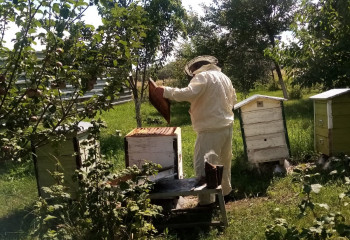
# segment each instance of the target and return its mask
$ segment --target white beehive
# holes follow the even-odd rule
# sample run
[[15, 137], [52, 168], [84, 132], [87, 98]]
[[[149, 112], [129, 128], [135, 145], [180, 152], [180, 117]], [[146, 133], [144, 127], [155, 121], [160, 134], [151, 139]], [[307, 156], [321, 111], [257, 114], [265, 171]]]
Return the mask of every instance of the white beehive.
[[126, 167], [134, 165], [139, 167], [146, 161], [157, 163], [161, 165], [162, 169], [154, 179], [158, 179], [168, 177], [179, 179], [183, 179], [182, 160], [181, 131], [181, 128], [177, 127], [156, 127], [152, 128], [136, 128], [125, 136], [125, 153]]
[[240, 121], [245, 152], [249, 162], [256, 164], [264, 162], [280, 161], [290, 157], [288, 135], [285, 121], [283, 104], [284, 98], [273, 97], [261, 95], [254, 95], [235, 105], [233, 109], [237, 110]]

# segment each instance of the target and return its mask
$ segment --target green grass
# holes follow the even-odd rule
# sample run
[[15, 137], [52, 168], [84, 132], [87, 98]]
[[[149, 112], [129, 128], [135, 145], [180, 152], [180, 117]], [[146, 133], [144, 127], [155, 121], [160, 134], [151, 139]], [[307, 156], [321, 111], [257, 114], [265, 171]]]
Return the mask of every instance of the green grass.
[[[264, 234], [266, 225], [272, 224], [276, 217], [284, 218], [291, 224], [300, 227], [309, 226], [313, 223], [310, 217], [298, 218], [298, 204], [304, 196], [298, 194], [301, 189], [300, 185], [293, 183], [291, 176], [283, 177], [275, 177], [268, 171], [262, 175], [248, 168], [243, 149], [243, 142], [239, 122], [237, 118], [234, 123], [233, 146], [232, 179], [236, 201], [229, 203], [227, 207], [229, 222], [229, 227], [220, 233], [215, 229], [203, 229], [188, 235], [188, 231], [173, 232], [169, 239], [176, 239], [175, 235], [187, 239], [265, 239]], [[32, 215], [29, 214], [37, 197], [37, 191], [32, 162], [25, 164], [14, 165], [10, 164], [1, 164], [0, 177], [0, 239], [15, 239], [28, 233], [28, 227], [31, 222]], [[284, 103], [287, 126], [292, 156], [292, 162], [296, 164], [314, 160], [313, 145], [313, 112], [312, 103], [307, 97], [313, 94], [310, 93], [300, 100], [289, 100]], [[124, 136], [136, 127], [133, 101], [125, 104], [116, 106], [114, 109], [97, 116], [106, 121], [108, 127], [102, 130], [101, 137], [101, 152], [109, 159], [115, 163], [116, 169], [124, 168], [125, 164], [124, 155]], [[173, 103], [171, 109], [171, 126], [181, 126], [182, 134], [183, 165], [185, 177], [194, 177], [194, 172], [192, 159], [196, 135], [192, 128], [188, 111], [189, 103]], [[333, 212], [340, 210], [338, 199], [339, 193], [345, 190], [340, 178], [329, 181], [319, 180], [324, 186], [320, 194], [313, 196], [315, 202], [328, 202]], [[143, 127], [167, 126], [167, 124], [150, 104], [144, 103], [142, 107]], [[281, 97], [281, 91], [269, 92], [259, 90], [250, 94], [261, 94]], [[343, 211], [350, 217], [349, 208], [343, 207]], [[121, 135], [116, 134], [116, 130], [120, 130]]]

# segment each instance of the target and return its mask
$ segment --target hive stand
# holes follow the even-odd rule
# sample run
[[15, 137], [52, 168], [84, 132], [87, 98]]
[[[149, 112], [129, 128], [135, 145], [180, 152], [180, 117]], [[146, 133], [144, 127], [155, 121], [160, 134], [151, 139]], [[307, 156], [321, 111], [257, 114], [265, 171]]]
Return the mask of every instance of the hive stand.
[[227, 227], [228, 225], [226, 212], [224, 200], [221, 185], [214, 189], [208, 189], [206, 184], [198, 185], [198, 178], [189, 178], [187, 179], [165, 179], [158, 181], [155, 185], [155, 189], [151, 192], [150, 197], [152, 199], [168, 199], [173, 197], [186, 196], [195, 196], [201, 194], [215, 194], [217, 197], [221, 218], [221, 221], [200, 222], [172, 224], [166, 224], [167, 227], [177, 228], [186, 227], [191, 227], [199, 225], [203, 225], [220, 226]]

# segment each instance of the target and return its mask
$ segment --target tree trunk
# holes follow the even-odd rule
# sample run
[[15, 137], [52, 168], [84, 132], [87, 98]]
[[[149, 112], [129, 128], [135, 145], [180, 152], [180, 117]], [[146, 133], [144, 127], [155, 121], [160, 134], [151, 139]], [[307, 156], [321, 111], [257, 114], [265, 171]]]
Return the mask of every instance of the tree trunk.
[[280, 67], [278, 63], [276, 62], [274, 62], [277, 74], [278, 75], [278, 79], [282, 89], [284, 98], [287, 99], [288, 99], [288, 95], [285, 84], [283, 80], [283, 79]]
[[138, 97], [139, 98], [134, 98], [135, 109], [136, 117], [137, 126], [138, 128], [142, 127], [142, 123], [141, 110], [141, 104], [142, 100]]

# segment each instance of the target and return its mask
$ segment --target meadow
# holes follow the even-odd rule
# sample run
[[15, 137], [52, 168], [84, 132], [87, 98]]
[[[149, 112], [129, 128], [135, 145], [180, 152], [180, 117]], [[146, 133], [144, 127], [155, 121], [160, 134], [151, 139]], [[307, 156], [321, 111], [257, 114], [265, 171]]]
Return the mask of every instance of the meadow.
[[[273, 224], [276, 218], [283, 218], [290, 224], [300, 229], [311, 227], [315, 218], [315, 213], [305, 212], [304, 216], [300, 217], [300, 202], [307, 196], [303, 192], [303, 185], [296, 183], [294, 175], [274, 175], [271, 170], [262, 174], [250, 169], [245, 158], [239, 121], [236, 119], [234, 125], [232, 175], [232, 182], [235, 200], [226, 205], [229, 222], [228, 228], [224, 230], [213, 228], [184, 231], [169, 232], [159, 238], [164, 239], [248, 239], [266, 239], [265, 232], [267, 226]], [[11, 239], [26, 238], [29, 232], [31, 222], [33, 217], [31, 213], [34, 204], [37, 198], [37, 190], [32, 161], [22, 163], [1, 163], [0, 174], [0, 239]], [[318, 155], [313, 152], [313, 108], [312, 101], [307, 98], [316, 93], [306, 93], [302, 99], [285, 101], [284, 105], [292, 157], [288, 161], [297, 168], [307, 169], [308, 164], [317, 160]], [[101, 132], [101, 152], [108, 159], [113, 162], [115, 169], [124, 168], [124, 136], [136, 126], [133, 102], [129, 102], [97, 116], [106, 122], [108, 127]], [[188, 111], [189, 103], [172, 103], [171, 112], [171, 126], [180, 126], [182, 133], [182, 142], [184, 177], [194, 177], [192, 158], [196, 135], [192, 129]], [[339, 199], [339, 194], [345, 191], [347, 187], [339, 177], [320, 177], [317, 181], [321, 183], [323, 187], [319, 194], [312, 194], [312, 202], [327, 203], [329, 207], [328, 210], [319, 208], [316, 215], [320, 216], [330, 210], [334, 212], [341, 210], [344, 216], [350, 216], [349, 207], [341, 205]], [[166, 122], [149, 103], [145, 102], [142, 107], [143, 126], [167, 126]], [[278, 91], [274, 92], [262, 90], [255, 90], [251, 94], [261, 94], [281, 97], [282, 93]]]

